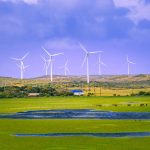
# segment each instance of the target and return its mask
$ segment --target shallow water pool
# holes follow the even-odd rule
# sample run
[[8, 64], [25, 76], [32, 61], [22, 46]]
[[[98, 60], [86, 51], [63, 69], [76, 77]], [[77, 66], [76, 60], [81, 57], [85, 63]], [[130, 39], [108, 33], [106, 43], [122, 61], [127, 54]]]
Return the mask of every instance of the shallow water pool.
[[64, 137], [68, 136], [66, 137], [71, 136], [90, 136], [99, 137], [114, 138], [129, 137], [148, 137], [150, 136], [150, 132], [122, 132], [120, 133], [56, 133], [40, 134], [15, 134], [15, 136], [24, 137]]
[[20, 112], [12, 114], [0, 114], [0, 118], [4, 118], [21, 119], [150, 119], [150, 112], [120, 112], [102, 111], [92, 110], [86, 109], [82, 109], [84, 110], [78, 109], [80, 110], [40, 110], [32, 111]]

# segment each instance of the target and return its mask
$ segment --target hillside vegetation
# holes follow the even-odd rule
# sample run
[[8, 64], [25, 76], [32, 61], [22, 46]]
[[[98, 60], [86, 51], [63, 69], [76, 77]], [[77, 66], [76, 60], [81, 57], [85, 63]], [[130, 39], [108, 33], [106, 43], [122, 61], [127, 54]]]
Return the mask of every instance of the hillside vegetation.
[[[83, 90], [85, 94], [83, 95], [94, 96], [128, 96], [133, 95], [131, 96], [142, 95], [149, 95], [150, 91], [150, 75], [145, 75], [127, 76], [124, 75], [120, 76], [91, 76], [91, 81], [89, 85], [87, 85], [86, 80], [86, 76], [67, 76], [69, 77], [61, 76], [54, 76], [54, 80], [51, 84], [50, 80], [50, 76], [45, 76], [36, 78], [20, 80], [20, 79], [1, 77], [0, 80], [0, 86], [2, 90], [3, 91], [0, 91], [5, 93], [3, 94], [8, 96], [3, 96], [1, 97], [18, 97], [27, 96], [29, 92], [30, 93], [34, 93], [34, 92], [38, 93], [42, 96], [66, 95], [71, 94], [67, 92], [69, 92], [73, 89], [81, 89]], [[18, 90], [22, 93], [17, 93], [17, 96], [16, 95], [16, 90]], [[14, 96], [10, 93], [15, 93], [15, 95]], [[54, 93], [50, 92], [52, 91], [56, 91]]]
[[[96, 84], [98, 87], [99, 83], [104, 87], [141, 87], [150, 87], [150, 75], [144, 75], [140, 74], [142, 75], [131, 76], [121, 75], [117, 75], [93, 76], [90, 77], [91, 83], [92, 84]], [[0, 77], [0, 86], [14, 86], [19, 85], [17, 86], [28, 85], [37, 85], [46, 84], [50, 83], [50, 77], [48, 76], [42, 76], [44, 77], [39, 77], [35, 78], [20, 80], [20, 79], [5, 77]], [[81, 84], [86, 84], [86, 76], [70, 76], [64, 77], [66, 76], [61, 76], [55, 75], [53, 78], [53, 84], [68, 83], [76, 84], [83, 83]]]

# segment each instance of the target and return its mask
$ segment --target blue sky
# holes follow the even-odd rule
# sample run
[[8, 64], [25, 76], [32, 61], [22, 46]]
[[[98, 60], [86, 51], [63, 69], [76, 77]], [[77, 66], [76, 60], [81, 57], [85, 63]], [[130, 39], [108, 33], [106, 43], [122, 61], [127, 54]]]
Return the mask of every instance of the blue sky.
[[[43, 46], [51, 52], [51, 53], [64, 52], [65, 55], [55, 58], [54, 65], [54, 74], [63, 74], [63, 70], [59, 68], [65, 63], [66, 59], [70, 60], [68, 66], [70, 70], [70, 74], [79, 75], [86, 74], [86, 65], [82, 69], [81, 66], [84, 56], [84, 52], [80, 48], [78, 43], [79, 41], [90, 51], [103, 50], [102, 59], [108, 66], [102, 68], [103, 74], [127, 74], [127, 70], [126, 55], [129, 55], [130, 60], [134, 61], [136, 65], [131, 66], [131, 70], [132, 74], [149, 73], [150, 71], [150, 60], [149, 62], [150, 54], [150, 1], [148, 0], [72, 0], [0, 0], [0, 76], [20, 77], [20, 73], [15, 61], [11, 60], [10, 57], [22, 57], [26, 52], [30, 52], [30, 55], [24, 61], [25, 65], [31, 65], [26, 71], [24, 75], [28, 78], [29, 77], [41, 76], [45, 73], [43, 69], [43, 62], [40, 57], [42, 55], [46, 57], [46, 55], [41, 48]], [[98, 55], [91, 55], [90, 60], [90, 74], [98, 74], [98, 66], [96, 65], [98, 61]]]

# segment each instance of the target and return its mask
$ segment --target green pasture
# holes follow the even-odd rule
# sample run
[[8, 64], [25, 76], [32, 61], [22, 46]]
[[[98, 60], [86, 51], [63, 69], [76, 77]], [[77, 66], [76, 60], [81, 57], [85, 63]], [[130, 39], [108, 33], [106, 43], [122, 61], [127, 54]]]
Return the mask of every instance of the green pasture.
[[[85, 119], [81, 120], [77, 120], [69, 119], [71, 120], [59, 119], [8, 119], [0, 119], [0, 150], [149, 150], [150, 141], [150, 137], [127, 138], [105, 138], [85, 136], [67, 137], [17, 137], [13, 135], [15, 134], [24, 133], [28, 134], [35, 133], [33, 134], [43, 133], [76, 133], [91, 132], [95, 133], [108, 132], [114, 133], [119, 132], [150, 132], [150, 121], [148, 120], [91, 120]], [[150, 97], [95, 97], [63, 97], [31, 98], [22, 98], [4, 99], [0, 99], [0, 112], [1, 114], [18, 112], [32, 110], [38, 110], [61, 109], [93, 109], [115, 111], [119, 111], [126, 112], [124, 111], [136, 112], [150, 112]], [[118, 106], [114, 106], [115, 103]], [[141, 106], [142, 103], [144, 106]]]
[[150, 131], [150, 121], [136, 121], [128, 120], [124, 121], [114, 120], [61, 120], [21, 120], [5, 119], [0, 121], [0, 149], [3, 150], [27, 150], [25, 149], [32, 150], [88, 150], [117, 150], [149, 150], [150, 139], [149, 137], [145, 138], [109, 138], [89, 137], [85, 136], [69, 137], [18, 137], [12, 135], [19, 133], [70, 133], [92, 132], [96, 133], [101, 132], [125, 132], [129, 131], [134, 132], [138, 131], [139, 132], [145, 132]]
[[[40, 110], [59, 109], [94, 109], [103, 110], [116, 111], [127, 112], [125, 111], [132, 112], [149, 112], [150, 110], [150, 97], [49, 97], [45, 98], [22, 98], [4, 99], [0, 99], [0, 113], [10, 113], [32, 110]], [[142, 104], [146, 105], [147, 103], [147, 106], [141, 106]], [[113, 106], [116, 105], [118, 106]]]

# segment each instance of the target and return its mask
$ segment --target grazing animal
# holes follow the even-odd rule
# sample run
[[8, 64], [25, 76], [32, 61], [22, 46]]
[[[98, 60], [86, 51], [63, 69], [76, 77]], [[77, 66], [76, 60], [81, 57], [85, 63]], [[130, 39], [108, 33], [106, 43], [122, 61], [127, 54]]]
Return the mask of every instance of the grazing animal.
[[145, 105], [144, 104], [140, 104], [141, 107]]
[[117, 107], [118, 105], [117, 104], [113, 104], [113, 106]]
[[102, 105], [97, 105], [98, 107], [102, 107]]

